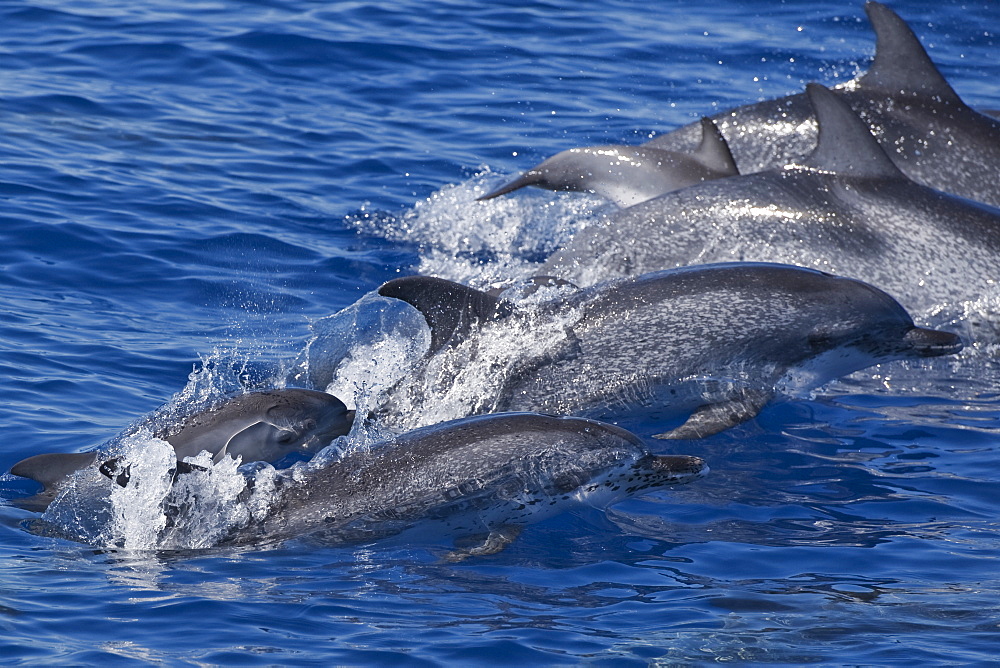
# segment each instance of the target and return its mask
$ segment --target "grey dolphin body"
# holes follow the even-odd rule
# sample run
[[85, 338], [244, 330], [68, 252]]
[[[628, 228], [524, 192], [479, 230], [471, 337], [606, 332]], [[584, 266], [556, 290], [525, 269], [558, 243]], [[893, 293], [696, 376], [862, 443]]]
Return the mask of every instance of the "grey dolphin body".
[[576, 148], [559, 153], [527, 171], [519, 177], [484, 196], [479, 200], [488, 200], [527, 186], [535, 186], [552, 190], [561, 190], [593, 192], [610, 200], [619, 206], [629, 206], [662, 194], [704, 181], [738, 175], [736, 165], [724, 139], [711, 120], [703, 118], [700, 125], [701, 133], [700, 143], [689, 151], [668, 150], [647, 144], [643, 146], [610, 145]]
[[572, 505], [584, 504], [602, 507], [644, 490], [688, 482], [708, 472], [704, 462], [695, 456], [652, 456], [638, 438], [623, 429], [589, 420], [519, 413], [488, 415], [454, 421], [409, 432], [371, 450], [357, 451], [329, 465], [279, 480], [274, 503], [263, 521], [232, 536], [229, 542], [242, 543], [278, 540], [312, 533], [331, 541], [367, 539], [399, 533], [419, 523], [424, 530], [428, 521], [440, 521], [451, 535], [460, 537], [488, 533], [488, 540], [468, 554], [486, 554], [498, 551], [515, 536], [517, 527], [542, 520]]
[[543, 265], [541, 272], [585, 284], [616, 276], [639, 274], [681, 265], [738, 260], [782, 262], [806, 266], [867, 281], [891, 293], [911, 310], [978, 297], [994, 283], [1000, 263], [1000, 211], [939, 192], [911, 181], [897, 169], [857, 116], [835, 94], [813, 83], [806, 90], [818, 114], [820, 132], [817, 146], [803, 164], [696, 185], [614, 213], [578, 234]]
[[[170, 443], [174, 448], [178, 462], [207, 450], [217, 461], [227, 454], [245, 461], [276, 461], [293, 452], [315, 452], [329, 444], [334, 438], [349, 432], [354, 416], [340, 400], [326, 393], [305, 389], [284, 389], [248, 393], [233, 397], [214, 407], [155, 428], [152, 435]], [[67, 479], [77, 471], [98, 464], [100, 451], [79, 453], [52, 453], [36, 455], [16, 463], [11, 470], [11, 474], [32, 479], [42, 484], [44, 488], [38, 495], [19, 501], [20, 505], [34, 509], [44, 508], [56, 496]]]
[[[387, 282], [378, 292], [411, 303], [425, 316], [432, 331], [432, 358], [455, 354], [465, 367], [482, 363], [493, 377], [501, 373], [491, 368], [488, 347], [500, 328], [526, 323], [529, 336], [541, 313], [575, 318], [558, 337], [496, 381], [490, 410], [528, 410], [614, 419], [637, 411], [669, 419], [694, 412], [682, 426], [659, 436], [666, 438], [695, 438], [715, 433], [755, 416], [781, 385], [796, 390], [813, 388], [828, 380], [882, 361], [950, 354], [962, 349], [959, 338], [953, 334], [915, 327], [907, 312], [887, 294], [862, 282], [786, 265], [735, 263], [668, 270], [581, 290], [523, 311], [485, 293], [437, 278], [409, 277]], [[403, 393], [424, 386], [425, 377], [448, 367], [437, 361], [420, 368], [396, 390]], [[507, 341], [505, 345], [538, 351], [534, 343]], [[391, 395], [387, 406], [403, 403]], [[419, 406], [428, 396], [408, 403]]]
[[[868, 72], [832, 90], [865, 121], [895, 164], [911, 179], [929, 187], [1000, 207], [1000, 120], [980, 113], [965, 104], [943, 77], [907, 24], [893, 11], [879, 2], [868, 2], [864, 5], [877, 37], [876, 56]], [[807, 156], [815, 144], [816, 126], [812, 108], [805, 95], [797, 94], [740, 107], [711, 117], [728, 143], [741, 174], [746, 174], [779, 167]], [[699, 144], [700, 136], [699, 124], [693, 123], [649, 141], [643, 146], [687, 152]]]

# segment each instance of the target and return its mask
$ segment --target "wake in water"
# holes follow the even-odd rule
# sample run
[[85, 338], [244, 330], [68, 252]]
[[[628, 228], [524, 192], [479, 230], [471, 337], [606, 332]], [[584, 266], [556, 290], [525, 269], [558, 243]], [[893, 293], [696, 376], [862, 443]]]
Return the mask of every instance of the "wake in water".
[[594, 195], [572, 194], [531, 193], [521, 197], [496, 200], [486, 204], [477, 200], [502, 181], [503, 176], [485, 171], [459, 184], [444, 187], [400, 215], [363, 211], [347, 218], [347, 224], [367, 234], [418, 245], [421, 259], [414, 273], [445, 278], [479, 287], [485, 287], [498, 282], [504, 284], [533, 275], [542, 262], [573, 235], [615, 207]]
[[[573, 308], [557, 315], [546, 309], [546, 302], [574, 292], [573, 286], [553, 286], [524, 290], [525, 284], [514, 284], [504, 295], [527, 315], [517, 320], [485, 324], [482, 335], [428, 355], [432, 335], [423, 316], [407, 303], [371, 293], [343, 311], [312, 323], [313, 334], [297, 354], [272, 367], [254, 366], [251, 354], [219, 351], [206, 358], [187, 384], [166, 406], [136, 423], [102, 449], [102, 457], [117, 457], [130, 465], [130, 480], [121, 487], [92, 469], [77, 475], [69, 489], [52, 504], [39, 525], [43, 530], [101, 547], [133, 549], [197, 549], [209, 547], [268, 517], [283, 481], [302, 480], [350, 455], [363, 454], [408, 430], [498, 409], [504, 388], [529, 364], [552, 354], [553, 342], [563, 340], [581, 317]], [[341, 398], [359, 415], [348, 437], [340, 438], [309, 463], [253, 463], [227, 457], [214, 461], [207, 455], [188, 459], [192, 471], [178, 476], [171, 446], [153, 435], [151, 427], [209, 407], [222, 397], [257, 387], [310, 386]], [[426, 269], [489, 287], [499, 276], [531, 276], [538, 266], [535, 256], [552, 243], [552, 230], [541, 220], [545, 211], [557, 208], [560, 220], [582, 209], [595, 216], [591, 199], [577, 195], [557, 196], [546, 208], [522, 204], [503, 215], [473, 200], [483, 189], [480, 176], [442, 191], [401, 217], [425, 249]], [[925, 363], [895, 363], [855, 375], [830, 389], [866, 387], [879, 391], [934, 393], [947, 380], [950, 393], [962, 386], [961, 377], [996, 377], [992, 344], [979, 343], [957, 360], [938, 360], [930, 374]], [[997, 298], [990, 297], [932, 310], [921, 319], [980, 332], [997, 308]], [[980, 382], [967, 387], [973, 395], [985, 389]], [[382, 231], [388, 238], [400, 231], [393, 226]], [[471, 222], [477, 234], [464, 235]]]

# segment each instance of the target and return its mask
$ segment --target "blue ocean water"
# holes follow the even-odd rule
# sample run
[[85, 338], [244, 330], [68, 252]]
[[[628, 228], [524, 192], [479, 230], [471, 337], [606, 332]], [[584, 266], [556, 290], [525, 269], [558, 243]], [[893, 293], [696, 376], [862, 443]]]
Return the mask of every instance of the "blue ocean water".
[[[335, 3], [273, 2], [0, 2], [0, 261], [4, 316], [0, 320], [1, 470], [36, 452], [77, 452], [102, 443], [185, 388], [195, 367], [266, 368], [297, 356], [310, 334], [310, 323], [338, 311], [394, 276], [422, 271], [480, 283], [529, 268], [604, 204], [583, 194], [525, 193], [486, 207], [471, 200], [485, 188], [568, 147], [614, 142], [636, 143], [717, 110], [851, 77], [868, 65], [875, 43], [859, 2], [672, 1]], [[32, 512], [0, 506], [0, 654], [6, 663], [333, 664], [685, 664], [697, 663], [960, 664], [992, 661], [1000, 640], [1000, 527], [998, 523], [1000, 376], [992, 341], [975, 338], [959, 359], [883, 366], [771, 406], [751, 423], [683, 448], [708, 460], [713, 473], [690, 486], [631, 499], [609, 509], [572, 512], [530, 527], [503, 553], [455, 564], [441, 560], [445, 547], [387, 541], [339, 547], [296, 541], [267, 549], [167, 551], [100, 548], [31, 530]], [[976, 108], [1000, 109], [995, 1], [895, 2], [957, 91]], [[986, 295], [981, 302], [949, 306], [917, 317], [978, 338], [997, 301]], [[31, 492], [29, 482], [1, 480], [5, 499]]]

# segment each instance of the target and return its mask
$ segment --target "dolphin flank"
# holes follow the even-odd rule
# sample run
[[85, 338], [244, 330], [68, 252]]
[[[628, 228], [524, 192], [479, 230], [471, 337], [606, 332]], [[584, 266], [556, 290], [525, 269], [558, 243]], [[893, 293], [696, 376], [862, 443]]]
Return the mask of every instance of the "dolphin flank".
[[527, 413], [505, 413], [467, 418], [408, 432], [370, 450], [357, 451], [333, 463], [280, 480], [267, 517], [231, 535], [227, 543], [259, 543], [309, 534], [327, 541], [364, 540], [395, 534], [416, 526], [424, 533], [429, 522], [439, 524], [449, 535], [460, 537], [486, 535], [478, 546], [463, 553], [453, 553], [452, 558], [495, 553], [515, 538], [521, 526], [540, 521], [573, 505], [606, 506], [643, 491], [689, 482], [706, 474], [709, 468], [697, 457], [680, 455], [652, 456], [639, 438], [619, 427], [579, 418], [563, 418]]
[[[798, 391], [811, 389], [831, 379], [883, 361], [958, 353], [963, 344], [954, 334], [916, 327], [907, 312], [888, 294], [865, 283], [799, 267], [758, 263], [732, 263], [686, 267], [608, 283], [582, 290], [562, 287], [555, 298], [524, 306], [441, 278], [403, 277], [384, 284], [378, 293], [408, 302], [420, 311], [431, 329], [432, 346], [424, 361], [390, 391], [375, 419], [406, 424], [445, 394], [474, 395], [478, 403], [461, 406], [472, 413], [499, 410], [535, 411], [616, 419], [640, 409], [675, 418], [691, 413], [685, 424], [660, 436], [667, 438], [691, 438], [712, 434], [754, 417], [781, 386]], [[499, 366], [491, 346], [500, 340], [515, 358]], [[467, 391], [458, 382], [465, 376], [475, 379]]]
[[794, 263], [866, 281], [891, 293], [909, 309], [923, 309], [938, 304], [977, 298], [993, 284], [1000, 261], [1000, 211], [920, 185], [906, 177], [886, 154], [864, 124], [839, 97], [820, 85], [810, 84], [806, 91], [819, 119], [819, 142], [805, 160], [772, 170], [695, 185], [613, 213], [579, 233], [544, 263], [541, 272], [585, 284], [684, 265], [734, 260]]

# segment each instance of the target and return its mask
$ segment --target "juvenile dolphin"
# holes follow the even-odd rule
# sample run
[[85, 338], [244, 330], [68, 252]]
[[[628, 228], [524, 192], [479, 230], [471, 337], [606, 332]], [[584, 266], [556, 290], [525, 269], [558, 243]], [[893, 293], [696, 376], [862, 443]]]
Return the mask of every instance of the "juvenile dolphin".
[[[1000, 120], [980, 113], [966, 105], [941, 74], [911, 29], [896, 13], [881, 3], [870, 1], [864, 6], [876, 35], [876, 55], [868, 72], [832, 90], [868, 124], [895, 165], [914, 181], [936, 189], [1000, 207]], [[816, 127], [812, 106], [802, 93], [739, 107], [712, 117], [728, 144], [741, 173], [746, 174], [781, 167], [806, 157], [815, 145]], [[650, 140], [643, 147], [690, 151], [701, 141], [699, 124], [693, 123]]]
[[[423, 314], [433, 334], [428, 361], [392, 391], [385, 405], [389, 414], [402, 405], [427, 406], [444, 368], [454, 371], [439, 381], [451, 388], [455, 378], [478, 364], [494, 387], [477, 387], [483, 410], [526, 410], [614, 419], [638, 410], [670, 419], [691, 415], [683, 425], [660, 435], [664, 438], [694, 438], [712, 434], [754, 417], [780, 388], [803, 390], [873, 364], [896, 359], [929, 357], [959, 352], [962, 343], [955, 334], [916, 327], [906, 311], [889, 295], [865, 283], [803, 268], [771, 264], [735, 263], [681, 268], [605, 284], [523, 308], [499, 298], [443, 279], [411, 276], [384, 283], [379, 294], [409, 302]], [[507, 366], [506, 376], [491, 356], [490, 343], [499, 340], [514, 350], [533, 350], [530, 357]], [[545, 317], [572, 319], [556, 338], [546, 329], [541, 346], [530, 338]], [[501, 329], [526, 332], [512, 341], [500, 336]], [[444, 360], [450, 355], [459, 361], [451, 365]]]
[[[244, 462], [259, 461], [274, 462], [293, 452], [316, 452], [326, 446], [336, 437], [348, 433], [354, 416], [340, 400], [326, 393], [305, 389], [282, 389], [249, 393], [235, 396], [216, 406], [154, 429], [154, 437], [165, 440], [173, 446], [179, 462], [204, 450], [212, 453], [216, 462], [228, 453], [233, 458], [242, 457]], [[56, 496], [67, 479], [80, 469], [96, 465], [100, 458], [99, 450], [80, 453], [54, 453], [35, 455], [16, 463], [11, 470], [11, 474], [32, 479], [42, 484], [44, 489], [38, 495], [19, 501], [21, 505], [43, 509]]]
[[620, 428], [590, 420], [523, 413], [507, 413], [467, 418], [408, 432], [374, 448], [356, 451], [333, 463], [279, 479], [274, 500], [264, 520], [232, 535], [230, 543], [254, 543], [312, 534], [334, 541], [368, 539], [396, 534], [415, 526], [423, 532], [431, 522], [441, 523], [450, 535], [463, 537], [486, 534], [486, 539], [477, 547], [452, 557], [497, 553], [516, 536], [520, 526], [538, 522], [573, 505], [607, 506], [641, 491], [689, 482], [708, 473], [707, 465], [697, 457], [678, 455], [652, 456], [639, 438]]
[[821, 86], [812, 83], [806, 90], [819, 119], [819, 141], [808, 159], [781, 169], [703, 183], [610, 214], [603, 220], [582, 231], [544, 263], [541, 272], [585, 284], [615, 276], [634, 275], [681, 265], [739, 260], [786, 262], [862, 279], [890, 292], [911, 310], [977, 297], [997, 280], [1000, 263], [1000, 211], [918, 185], [900, 172], [862, 122], [840, 98]]
[[704, 181], [738, 175], [736, 165], [723, 137], [710, 119], [704, 117], [701, 122], [701, 142], [695, 149], [689, 152], [662, 149], [647, 144], [643, 146], [609, 145], [569, 149], [547, 159], [512, 181], [478, 199], [487, 200], [506, 194], [526, 186], [534, 186], [554, 190], [594, 192], [622, 207], [629, 206], [662, 194]]

